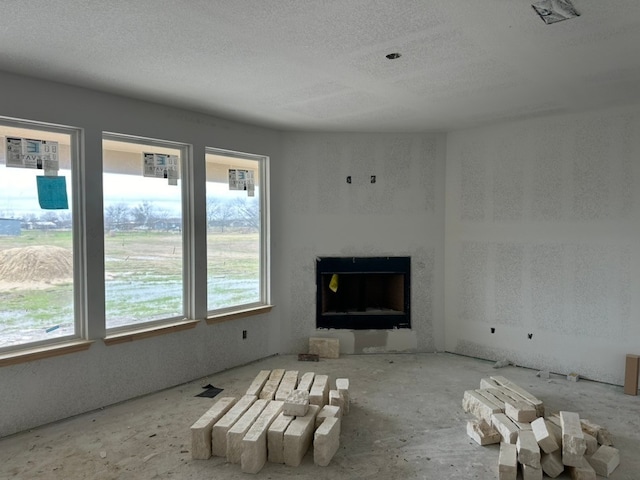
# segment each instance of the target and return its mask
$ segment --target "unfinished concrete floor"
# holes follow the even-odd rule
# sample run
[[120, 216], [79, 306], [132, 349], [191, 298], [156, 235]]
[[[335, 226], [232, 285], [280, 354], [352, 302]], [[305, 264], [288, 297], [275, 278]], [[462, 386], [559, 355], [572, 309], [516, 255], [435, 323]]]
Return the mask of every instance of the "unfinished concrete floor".
[[[494, 363], [456, 355], [439, 354], [355, 355], [317, 362], [298, 362], [296, 356], [275, 356], [163, 391], [12, 436], [0, 440], [0, 478], [35, 479], [244, 479], [251, 478], [270, 479], [291, 478], [320, 480], [325, 479], [497, 479], [498, 445], [479, 447], [466, 434], [466, 420], [470, 418], [461, 408], [463, 391], [479, 387], [480, 378], [490, 375], [503, 375], [544, 401], [547, 411], [570, 410], [610, 429], [621, 456], [621, 464], [611, 477], [615, 480], [640, 480], [640, 398], [624, 395], [621, 387], [586, 381], [570, 382], [560, 375], [549, 380], [539, 379], [533, 370], [515, 367], [492, 369]], [[276, 368], [329, 374], [333, 383], [336, 377], [350, 378], [351, 412], [343, 421], [340, 448], [328, 467], [315, 467], [311, 451], [297, 468], [268, 463], [256, 476], [242, 473], [239, 465], [229, 464], [222, 458], [191, 460], [189, 427], [216, 399], [195, 397], [208, 382], [224, 390], [223, 396], [242, 395], [260, 370]]]

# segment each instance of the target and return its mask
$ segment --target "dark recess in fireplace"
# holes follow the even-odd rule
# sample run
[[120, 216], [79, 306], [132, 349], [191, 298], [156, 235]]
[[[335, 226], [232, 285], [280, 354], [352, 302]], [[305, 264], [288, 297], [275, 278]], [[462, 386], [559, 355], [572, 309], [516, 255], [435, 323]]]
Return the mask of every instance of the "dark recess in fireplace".
[[316, 284], [317, 288], [316, 311], [316, 328], [357, 329], [381, 329], [410, 328], [410, 257], [318, 257], [316, 261]]

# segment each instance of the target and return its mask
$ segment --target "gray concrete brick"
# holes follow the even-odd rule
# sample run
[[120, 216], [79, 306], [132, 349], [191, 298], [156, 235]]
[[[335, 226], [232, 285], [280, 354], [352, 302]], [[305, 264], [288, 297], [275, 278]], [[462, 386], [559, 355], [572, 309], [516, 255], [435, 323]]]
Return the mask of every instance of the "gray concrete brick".
[[258, 473], [263, 467], [268, 459], [267, 446], [267, 437], [268, 429], [277, 417], [282, 411], [285, 402], [277, 401], [271, 401], [265, 408], [248, 431], [242, 440], [241, 465], [241, 470], [246, 473]]
[[258, 398], [254, 395], [245, 395], [238, 400], [238, 401], [220, 420], [213, 425], [211, 435], [212, 433], [212, 455], [215, 456], [226, 457], [227, 446], [226, 435], [228, 431], [235, 423], [250, 407]]
[[333, 417], [325, 420], [319, 428], [315, 431], [313, 443], [314, 463], [320, 466], [328, 466], [339, 447], [340, 443], [340, 438], [341, 418]]
[[190, 428], [192, 439], [192, 446], [191, 451], [193, 459], [209, 459], [212, 455], [211, 433], [213, 425], [221, 419], [232, 407], [237, 400], [233, 397], [222, 397], [196, 421]]
[[284, 464], [291, 466], [297, 466], [301, 463], [302, 459], [312, 444], [315, 424], [315, 418], [319, 410], [318, 405], [310, 405], [308, 413], [303, 417], [296, 417], [289, 425], [284, 433], [283, 444], [283, 448]]

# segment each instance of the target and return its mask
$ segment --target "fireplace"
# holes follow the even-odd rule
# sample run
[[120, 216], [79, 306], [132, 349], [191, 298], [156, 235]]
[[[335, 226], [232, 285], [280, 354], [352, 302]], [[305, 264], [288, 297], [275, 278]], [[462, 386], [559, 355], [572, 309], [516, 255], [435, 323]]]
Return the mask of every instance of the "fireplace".
[[383, 329], [410, 328], [410, 257], [318, 257], [316, 261], [316, 284], [317, 288], [316, 311], [316, 328], [354, 329], [358, 330], [369, 329]]

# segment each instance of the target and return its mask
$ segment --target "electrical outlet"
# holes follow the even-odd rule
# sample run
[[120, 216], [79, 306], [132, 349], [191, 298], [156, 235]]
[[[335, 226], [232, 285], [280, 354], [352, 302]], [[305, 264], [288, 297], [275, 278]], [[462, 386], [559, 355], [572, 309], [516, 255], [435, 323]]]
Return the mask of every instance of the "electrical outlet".
[[247, 339], [247, 330], [243, 330], [242, 333], [242, 337], [243, 339]]

